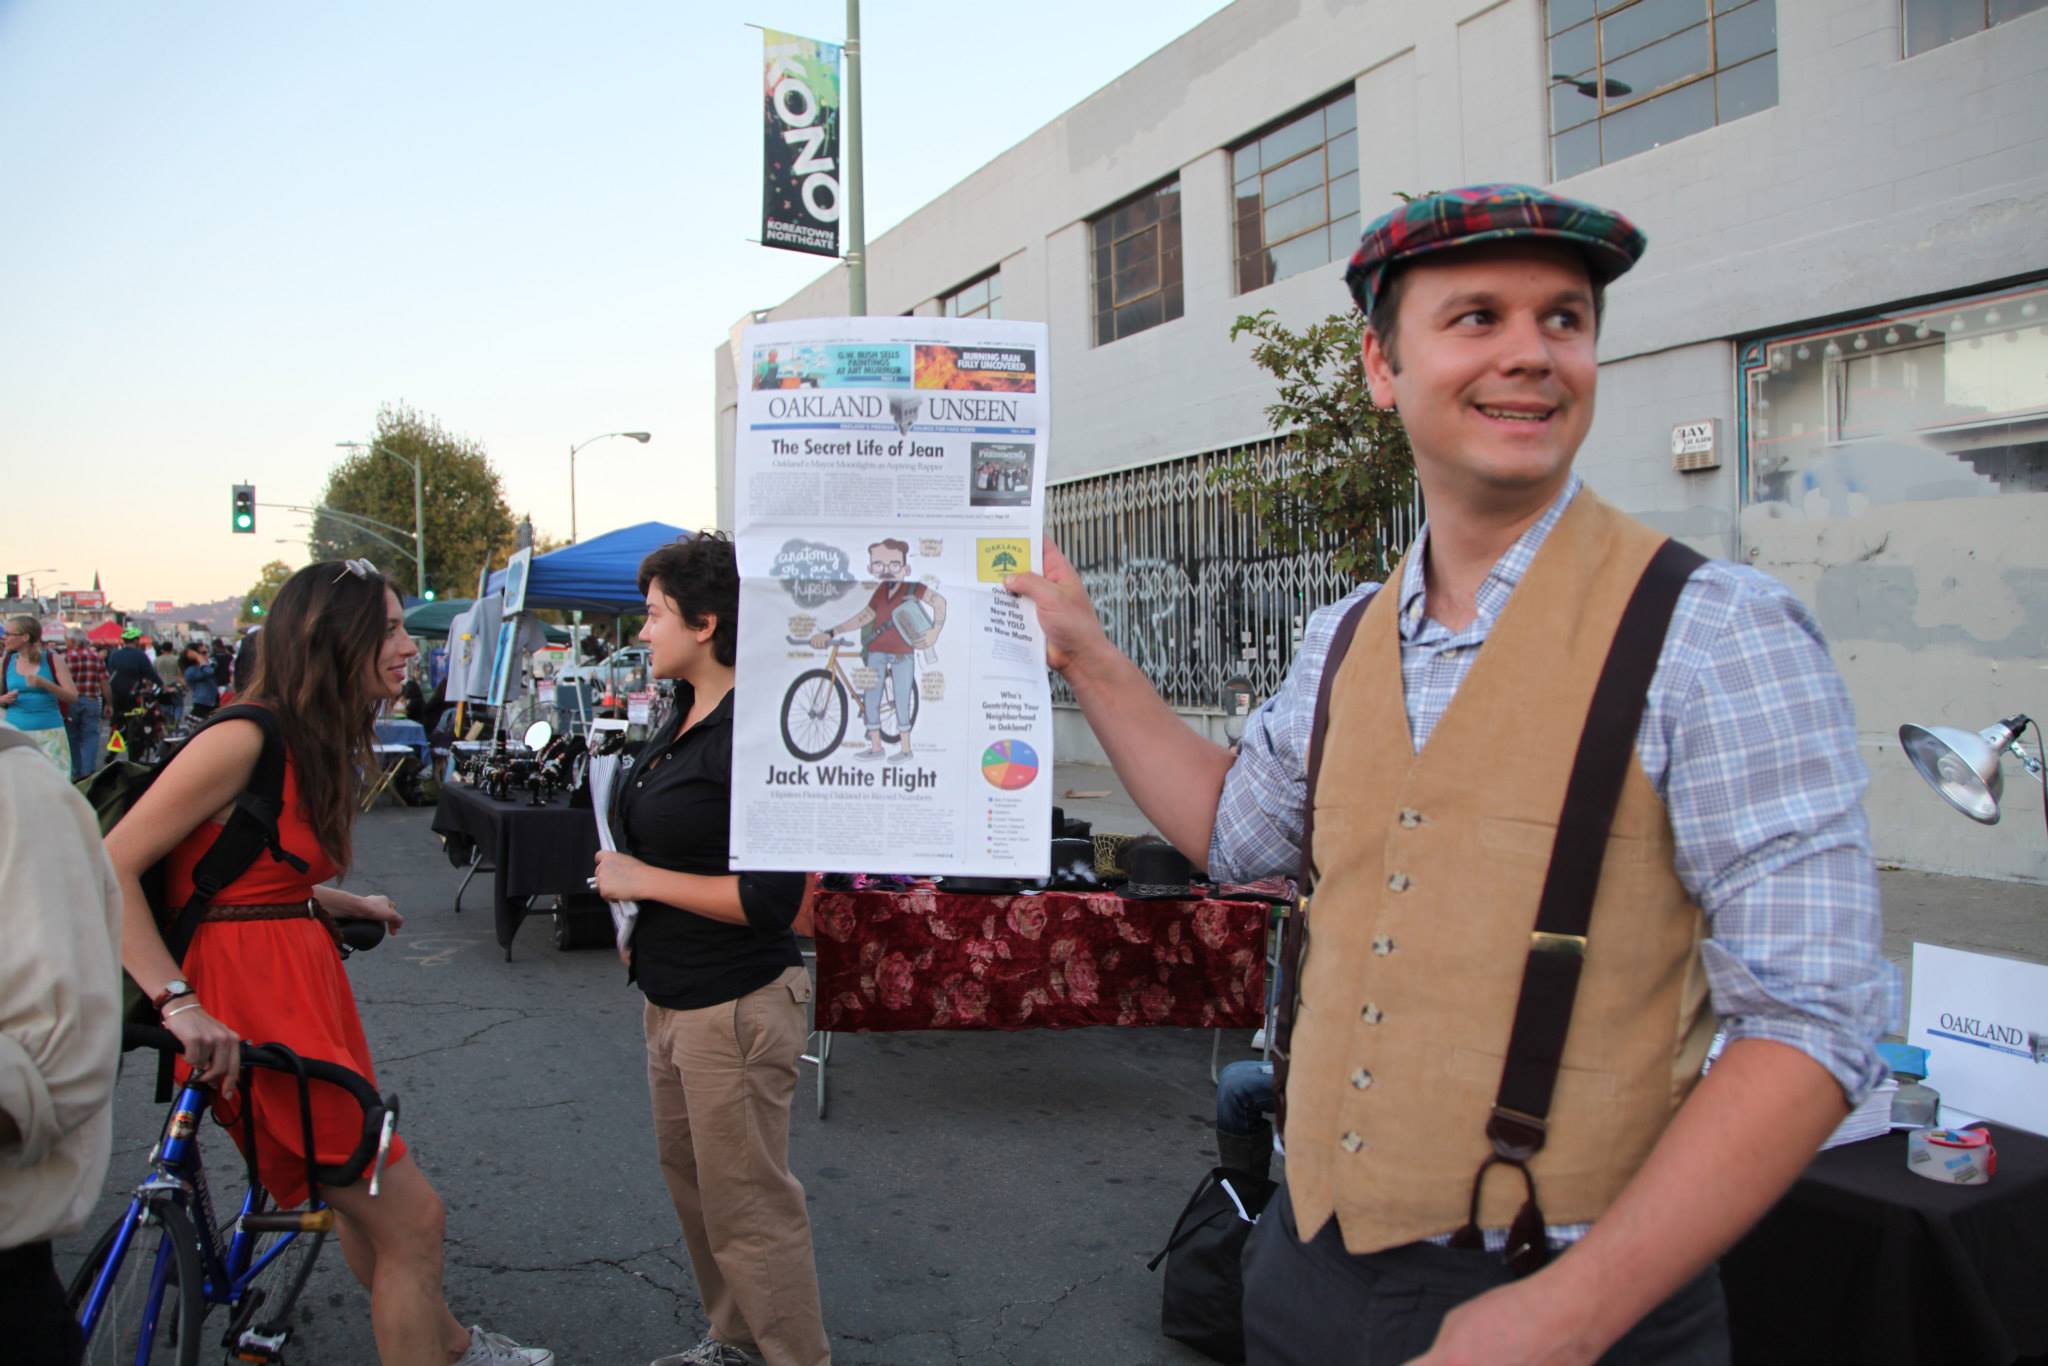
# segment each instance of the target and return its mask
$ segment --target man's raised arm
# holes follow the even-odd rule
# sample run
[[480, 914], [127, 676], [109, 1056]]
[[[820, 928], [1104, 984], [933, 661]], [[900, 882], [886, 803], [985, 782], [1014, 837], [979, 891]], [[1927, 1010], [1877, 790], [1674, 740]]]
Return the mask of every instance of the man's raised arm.
[[1197, 866], [1207, 867], [1215, 815], [1233, 753], [1199, 735], [1164, 702], [1145, 675], [1109, 641], [1078, 574], [1049, 537], [1044, 544], [1045, 574], [1026, 572], [1008, 576], [1004, 587], [1033, 603], [1047, 639], [1048, 663], [1066, 678], [1087, 720], [1128, 792], [1161, 833]]

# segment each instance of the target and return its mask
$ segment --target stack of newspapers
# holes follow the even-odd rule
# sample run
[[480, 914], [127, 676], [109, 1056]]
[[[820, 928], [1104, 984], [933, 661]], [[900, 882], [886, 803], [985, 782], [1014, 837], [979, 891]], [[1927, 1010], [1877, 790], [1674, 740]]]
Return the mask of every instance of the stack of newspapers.
[[1823, 1149], [1859, 1141], [1886, 1133], [1890, 1128], [1892, 1102], [1900, 1086], [1895, 1076], [1886, 1076], [1845, 1119], [1822, 1145]]

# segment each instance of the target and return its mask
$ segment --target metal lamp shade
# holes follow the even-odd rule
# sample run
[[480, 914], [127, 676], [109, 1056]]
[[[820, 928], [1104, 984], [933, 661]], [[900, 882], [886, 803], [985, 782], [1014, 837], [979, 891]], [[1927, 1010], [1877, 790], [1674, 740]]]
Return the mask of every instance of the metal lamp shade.
[[2001, 752], [2013, 733], [2001, 725], [1980, 733], [1949, 727], [1924, 727], [1908, 723], [1900, 727], [1899, 739], [1912, 765], [1946, 802], [1976, 821], [1989, 825], [1999, 823], [2002, 791]]

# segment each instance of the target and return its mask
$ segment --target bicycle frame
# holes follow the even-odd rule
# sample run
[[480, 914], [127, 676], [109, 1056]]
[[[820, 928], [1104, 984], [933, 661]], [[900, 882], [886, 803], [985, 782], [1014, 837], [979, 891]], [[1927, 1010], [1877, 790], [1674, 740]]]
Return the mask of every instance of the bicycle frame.
[[[137, 1189], [118, 1232], [78, 1315], [84, 1339], [90, 1341], [105, 1307], [108, 1292], [129, 1250], [136, 1230], [148, 1221], [150, 1211], [161, 1199], [178, 1203], [191, 1218], [199, 1237], [203, 1298], [212, 1305], [231, 1306], [240, 1302], [254, 1281], [299, 1234], [284, 1231], [259, 1260], [251, 1261], [259, 1234], [248, 1232], [240, 1220], [252, 1213], [262, 1188], [254, 1185], [244, 1196], [235, 1231], [225, 1248], [221, 1247], [197, 1137], [209, 1092], [188, 1082], [178, 1090], [164, 1132], [150, 1157], [150, 1175]], [[170, 1251], [160, 1247], [150, 1283], [143, 1334], [145, 1340], [154, 1332], [168, 1275]]]

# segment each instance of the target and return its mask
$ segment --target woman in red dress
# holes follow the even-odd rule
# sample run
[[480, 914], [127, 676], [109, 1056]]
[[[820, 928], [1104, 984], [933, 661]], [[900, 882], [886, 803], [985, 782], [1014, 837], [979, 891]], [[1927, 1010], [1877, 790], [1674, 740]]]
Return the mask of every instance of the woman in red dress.
[[[374, 918], [395, 932], [404, 922], [391, 901], [322, 885], [346, 868], [361, 773], [371, 769], [374, 714], [380, 702], [398, 695], [417, 650], [405, 631], [400, 600], [367, 560], [310, 564], [285, 583], [270, 608], [259, 670], [241, 699], [272, 710], [287, 751], [280, 845], [307, 865], [304, 872], [266, 855], [213, 899], [180, 965], [165, 948], [140, 885], [141, 873], [165, 859], [169, 904], [182, 905], [191, 895], [193, 870], [246, 787], [262, 750], [263, 730], [253, 721], [234, 719], [210, 725], [188, 744], [105, 841], [125, 894], [122, 957], [128, 974], [156, 1000], [165, 1025], [185, 1046], [179, 1070], [216, 1087], [224, 1107], [253, 1106], [260, 1176], [282, 1207], [306, 1200], [304, 1150], [295, 1082], [276, 1072], [255, 1072], [250, 1097], [235, 1097], [239, 1041], [281, 1042], [306, 1057], [335, 1061], [374, 1078], [370, 1054], [328, 918]], [[348, 1266], [370, 1293], [374, 1337], [383, 1366], [552, 1366], [554, 1355], [459, 1323], [442, 1300], [444, 1206], [402, 1144], [395, 1143], [376, 1199], [360, 1183], [323, 1188]], [[343, 1162], [361, 1137], [362, 1117], [354, 1103], [329, 1087], [313, 1087], [316, 1159], [325, 1165]]]

